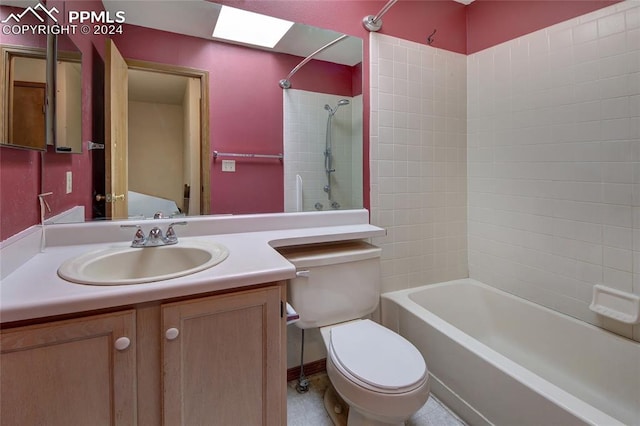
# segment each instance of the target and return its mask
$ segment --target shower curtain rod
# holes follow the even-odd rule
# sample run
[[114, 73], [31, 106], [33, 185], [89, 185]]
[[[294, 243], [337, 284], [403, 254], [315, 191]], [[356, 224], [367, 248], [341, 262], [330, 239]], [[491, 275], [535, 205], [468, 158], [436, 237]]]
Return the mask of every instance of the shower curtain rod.
[[291, 86], [289, 79], [301, 68], [315, 56], [326, 49], [348, 37], [349, 36], [345, 34], [330, 42], [315, 51], [308, 56], [302, 61], [288, 74], [286, 78], [279, 81], [280, 87], [284, 89], [289, 89]]
[[362, 22], [364, 27], [371, 32], [375, 32], [380, 30], [382, 26], [382, 17], [398, 0], [389, 0], [385, 6], [381, 10], [376, 16], [370, 15], [364, 17]]

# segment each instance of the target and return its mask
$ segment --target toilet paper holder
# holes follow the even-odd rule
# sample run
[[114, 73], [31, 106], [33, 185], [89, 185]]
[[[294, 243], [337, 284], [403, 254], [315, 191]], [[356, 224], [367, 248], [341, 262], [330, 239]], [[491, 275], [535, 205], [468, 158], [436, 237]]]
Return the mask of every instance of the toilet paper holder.
[[291, 305], [287, 302], [286, 305], [286, 313], [287, 325], [294, 323], [298, 321], [299, 321], [299, 315]]

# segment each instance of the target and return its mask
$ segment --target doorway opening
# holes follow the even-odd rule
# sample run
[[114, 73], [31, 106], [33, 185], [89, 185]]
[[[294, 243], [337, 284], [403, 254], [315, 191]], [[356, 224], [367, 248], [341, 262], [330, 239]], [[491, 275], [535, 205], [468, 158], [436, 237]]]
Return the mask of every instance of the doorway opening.
[[210, 210], [210, 170], [208, 73], [201, 70], [134, 60], [124, 60], [113, 43], [108, 40], [105, 70], [105, 150], [104, 155], [105, 177], [104, 195], [96, 195], [96, 202], [102, 203], [106, 218], [120, 219], [131, 218], [148, 218], [160, 213], [163, 217], [208, 214]]

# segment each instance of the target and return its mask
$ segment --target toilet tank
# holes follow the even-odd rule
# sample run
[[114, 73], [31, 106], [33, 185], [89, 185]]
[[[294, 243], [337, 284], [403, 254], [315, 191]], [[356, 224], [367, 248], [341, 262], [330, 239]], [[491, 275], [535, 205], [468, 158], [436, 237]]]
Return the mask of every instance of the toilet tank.
[[380, 270], [380, 259], [381, 249], [363, 241], [352, 241], [338, 243], [298, 246], [278, 249], [280, 253], [296, 266], [297, 278], [289, 280], [287, 290], [288, 300], [300, 316], [300, 320], [295, 324], [304, 329], [323, 326], [360, 318], [374, 311], [379, 303], [381, 281]]

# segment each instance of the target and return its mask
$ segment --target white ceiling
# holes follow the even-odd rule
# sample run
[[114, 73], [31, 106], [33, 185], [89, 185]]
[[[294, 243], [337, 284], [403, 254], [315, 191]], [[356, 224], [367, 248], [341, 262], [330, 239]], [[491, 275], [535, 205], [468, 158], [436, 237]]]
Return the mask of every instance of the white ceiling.
[[[110, 0], [102, 0], [106, 11], [113, 13], [120, 10], [125, 12], [126, 23], [186, 35], [203, 38], [209, 40], [216, 40], [211, 36], [221, 8], [220, 4], [203, 0], [175, 1], [142, 0], [134, 1]], [[318, 49], [342, 35], [334, 31], [325, 30], [301, 24], [296, 23], [280, 42], [272, 50], [302, 57], [306, 57]], [[351, 66], [358, 64], [362, 61], [362, 40], [355, 37], [349, 37], [314, 57], [314, 59], [324, 60]]]

